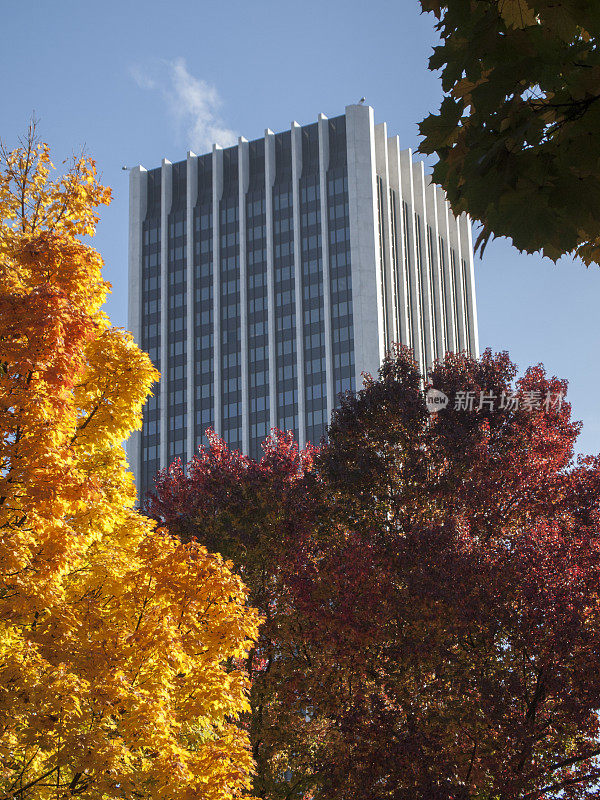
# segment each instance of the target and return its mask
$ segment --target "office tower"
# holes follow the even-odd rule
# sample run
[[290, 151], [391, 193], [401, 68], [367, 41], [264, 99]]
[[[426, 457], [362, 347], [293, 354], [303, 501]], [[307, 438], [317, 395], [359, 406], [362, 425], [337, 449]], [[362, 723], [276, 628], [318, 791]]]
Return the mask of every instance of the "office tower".
[[273, 427], [292, 430], [301, 444], [320, 441], [339, 393], [362, 386], [361, 372], [375, 373], [388, 347], [396, 341], [410, 346], [424, 371], [448, 350], [479, 354], [470, 220], [453, 217], [442, 189], [432, 184], [421, 161], [414, 162], [410, 150], [401, 150], [398, 137], [388, 137], [386, 123], [375, 125], [372, 107], [352, 104], [344, 115], [303, 126], [293, 123], [290, 130], [251, 141], [240, 138], [237, 145], [199, 156], [189, 152], [186, 160], [149, 170], [137, 166], [130, 174], [129, 327], [163, 375], [157, 390], [145, 408], [143, 430], [131, 437], [127, 449], [141, 497], [150, 486], [157, 471], [178, 457], [187, 462], [204, 438], [205, 428], [212, 427], [235, 449], [260, 457], [260, 445]]

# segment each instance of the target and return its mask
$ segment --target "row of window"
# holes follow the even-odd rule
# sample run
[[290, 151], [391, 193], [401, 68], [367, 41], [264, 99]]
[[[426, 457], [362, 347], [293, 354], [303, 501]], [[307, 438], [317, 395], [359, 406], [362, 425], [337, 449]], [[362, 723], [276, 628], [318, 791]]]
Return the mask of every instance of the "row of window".
[[269, 394], [259, 396], [251, 397], [250, 400], [250, 412], [253, 413], [261, 411], [269, 410]]
[[212, 212], [204, 212], [206, 213], [201, 213], [196, 216], [195, 225], [195, 231], [204, 231], [212, 229]]
[[[292, 280], [296, 270], [293, 264], [275, 267], [274, 274], [275, 281]], [[319, 259], [313, 258], [304, 260], [305, 272], [315, 275], [323, 272]], [[208, 262], [196, 268], [196, 278], [212, 278], [212, 263]], [[144, 278], [144, 292], [160, 289], [160, 278], [156, 276]], [[205, 300], [212, 297], [212, 285], [201, 288], [196, 288], [196, 301]], [[266, 271], [261, 273], [249, 276], [253, 286], [266, 285], [267, 277]], [[178, 283], [184, 284], [180, 293], [184, 290], [186, 270], [180, 270], [175, 273], [170, 273], [174, 276], [170, 284], [172, 286]], [[254, 250], [248, 253], [248, 262], [263, 264], [266, 259], [266, 252], [260, 256]], [[283, 244], [278, 252], [275, 248], [275, 258], [293, 254], [293, 244], [289, 242], [289, 251]], [[227, 287], [222, 286], [223, 295], [235, 291], [239, 285], [239, 277], [234, 281], [229, 281]], [[333, 256], [330, 265], [330, 269], [345, 261], [345, 254], [340, 254], [336, 264]]]
[[196, 385], [196, 399], [198, 400], [208, 398], [213, 395], [213, 385], [212, 381], [204, 381]]
[[186, 235], [186, 219], [172, 219], [169, 223], [168, 228], [169, 238], [182, 237]]
[[224, 369], [235, 367], [241, 365], [241, 355], [238, 350], [234, 352], [226, 353], [222, 355], [221, 362], [223, 370]]
[[143, 245], [149, 245], [156, 244], [160, 242], [160, 229], [159, 225], [147, 226], [143, 232], [143, 236], [142, 241]]
[[298, 390], [294, 389], [283, 392], [278, 392], [278, 406], [283, 407], [293, 405], [297, 405], [297, 391]]
[[173, 263], [173, 262], [185, 260], [187, 256], [187, 250], [186, 245], [182, 243], [177, 246], [171, 247], [169, 248], [168, 253], [169, 264]]
[[[239, 319], [240, 315], [240, 302], [229, 302], [221, 306], [221, 317], [222, 321], [233, 319]], [[229, 298], [237, 299], [237, 294], [235, 295], [230, 295]]]
[[320, 250], [321, 246], [321, 237], [320, 233], [318, 234], [303, 236], [301, 244], [303, 253], [314, 250]]
[[262, 247], [258, 248], [254, 247], [248, 251], [246, 257], [247, 263], [250, 268], [256, 264], [261, 265], [266, 262], [267, 258], [267, 254], [266, 247]]
[[186, 305], [186, 294], [181, 292], [170, 294], [169, 299], [169, 303], [168, 305], [170, 310], [179, 309], [185, 309]]
[[169, 421], [169, 428], [172, 432], [174, 430], [185, 429], [187, 425], [187, 415], [187, 413], [179, 414], [170, 416]]
[[223, 204], [220, 215], [220, 221], [222, 225], [228, 223], [233, 223], [239, 221], [239, 205], [236, 203], [227, 203], [227, 205]]
[[255, 240], [261, 240], [266, 238], [266, 225], [264, 224], [247, 227], [247, 236], [248, 242], [252, 242]]
[[152, 445], [150, 446], [146, 446], [142, 448], [142, 454], [143, 462], [147, 463], [148, 462], [159, 458], [160, 454], [160, 450], [159, 445]]
[[253, 388], [265, 385], [269, 383], [269, 370], [258, 370], [260, 371], [255, 371], [250, 374], [250, 387]]
[[208, 426], [212, 424], [213, 418], [213, 411], [212, 407], [210, 408], [206, 408], [196, 411], [196, 424], [203, 426]]
[[182, 404], [186, 402], [186, 390], [177, 390], [168, 393], [168, 400], [170, 406]]
[[[303, 255], [302, 271], [304, 299], [310, 303], [304, 330], [305, 347], [314, 355], [308, 362], [308, 374], [314, 377], [315, 384], [306, 388], [308, 436], [317, 442], [326, 421], [324, 335], [322, 330], [323, 298], [319, 201], [320, 193], [318, 178], [308, 174], [305, 184], [300, 187]], [[280, 216], [274, 213], [274, 232], [279, 241], [274, 241], [276, 308], [286, 311], [277, 315], [277, 354], [291, 356], [294, 361], [279, 368], [277, 377], [283, 384], [296, 380], [294, 264], [284, 262], [293, 260], [293, 218], [291, 214], [292, 198], [291, 191], [274, 192], [273, 202], [274, 212], [285, 212]], [[247, 263], [250, 268], [257, 265], [258, 271], [248, 270], [248, 289], [259, 290], [255, 296], [249, 295], [249, 317], [267, 313], [266, 291], [266, 249], [263, 245], [247, 251]], [[228, 227], [220, 230], [222, 248], [220, 266], [222, 273], [229, 270], [239, 273], [238, 254], [230, 252], [239, 245], [238, 225], [234, 231], [230, 226], [238, 222], [240, 206], [236, 204], [220, 210], [220, 222]], [[349, 264], [349, 257], [335, 249], [347, 241], [347, 204], [344, 198], [336, 198], [336, 203], [329, 210], [332, 249], [330, 256], [332, 268]], [[297, 430], [297, 389], [278, 391], [278, 425]], [[251, 413], [264, 415], [268, 410], [268, 370], [258, 370], [249, 376], [253, 393], [263, 394], [250, 397]], [[212, 321], [212, 285], [196, 287], [196, 302], [209, 302], [210, 307], [196, 313], [196, 324], [209, 326]], [[230, 304], [221, 303], [222, 320], [230, 320], [229, 311], [239, 317], [239, 278], [222, 290], [224, 298], [230, 297]], [[247, 225], [248, 240], [256, 245], [265, 238], [264, 220], [257, 220], [261, 224]], [[231, 345], [236, 345], [236, 352], [224, 354], [223, 367], [239, 367], [239, 338], [237, 334], [231, 336]], [[223, 419], [234, 424], [241, 414], [241, 403], [237, 400], [225, 404]], [[250, 363], [260, 363], [269, 358], [266, 342], [249, 350]], [[249, 327], [250, 336], [267, 338], [268, 321], [258, 318]], [[254, 442], [268, 433], [268, 421], [251, 422], [249, 432]], [[265, 214], [264, 197], [247, 203], [247, 215]], [[209, 231], [212, 224], [211, 214], [204, 213], [195, 218], [195, 229]], [[346, 275], [335, 275], [331, 289], [340, 292], [350, 291]], [[328, 182], [328, 193], [348, 191], [346, 178]], [[196, 277], [211, 278], [212, 265], [209, 260], [195, 268]], [[241, 440], [241, 426], [223, 425], [230, 441]], [[204, 402], [212, 400], [212, 383], [195, 387]], [[332, 309], [332, 315], [350, 313], [346, 295]], [[239, 379], [224, 377], [223, 389], [239, 392]], [[170, 347], [170, 356], [185, 354], [185, 342], [177, 342]], [[198, 337], [206, 353], [212, 350], [212, 334]], [[212, 249], [208, 238], [197, 243], [199, 250], [209, 257]], [[346, 342], [352, 328], [347, 325], [332, 334]], [[171, 285], [185, 282], [185, 270], [170, 278]], [[212, 360], [203, 359], [202, 374], [212, 372]], [[202, 409], [202, 423], [210, 423], [211, 409]], [[171, 257], [185, 257], [183, 247], [175, 246]], [[182, 234], [184, 226], [175, 222], [172, 235]], [[184, 367], [176, 364], [174, 375], [183, 376]], [[184, 293], [180, 292], [172, 305], [182, 304]], [[182, 400], [183, 393], [173, 393], [173, 401]], [[338, 220], [342, 223], [337, 227], [331, 223]], [[152, 288], [158, 289], [160, 282], [156, 281]], [[177, 319], [173, 327], [180, 328]], [[311, 257], [316, 249], [318, 257]], [[349, 362], [350, 353], [344, 355]]]
[[348, 341], [353, 342], [353, 338], [354, 334], [352, 324], [348, 324], [344, 325], [333, 325], [332, 336], [333, 342], [334, 344]]
[[[306, 412], [306, 420], [307, 428], [314, 427], [320, 427], [326, 425], [328, 421], [326, 407], [321, 409], [313, 410]], [[309, 440], [315, 443], [319, 443], [320, 435], [318, 439], [313, 438]]]
[[236, 231], [221, 235], [221, 248], [232, 247], [239, 245], [239, 233], [236, 229]]
[[212, 254], [212, 249], [213, 245], [212, 241], [212, 237], [208, 238], [204, 238], [200, 241], [196, 241], [195, 246], [195, 252], [196, 256], [210, 254]]
[[313, 359], [305, 361], [305, 374], [309, 375], [325, 373], [326, 369], [326, 359], [323, 357]]
[[[253, 457], [256, 458], [260, 458], [259, 447], [262, 442], [268, 435], [270, 431], [269, 426], [269, 421], [255, 423], [250, 425], [250, 434], [251, 438], [258, 441], [254, 442], [255, 447]], [[252, 446], [251, 448], [251, 455], [252, 453]]]
[[[186, 259], [186, 243], [169, 248], [169, 263]], [[247, 234], [248, 241], [266, 239], [266, 225], [261, 226], [248, 228]], [[342, 228], [331, 228], [330, 233], [330, 242], [349, 240], [349, 227]], [[195, 254], [211, 253], [212, 249], [212, 238], [204, 238], [196, 242]], [[223, 248], [239, 244], [239, 235], [237, 231], [221, 235], [221, 244]], [[293, 220], [282, 219], [274, 222], [274, 234], [293, 230]], [[156, 252], [148, 254], [143, 266], [148, 267], [158, 266], [160, 262], [160, 253]], [[303, 215], [303, 227], [316, 224], [318, 211], [313, 211]], [[340, 205], [339, 214], [347, 213], [347, 205]], [[289, 248], [288, 253], [293, 253], [293, 239], [287, 243]], [[311, 248], [317, 246], [312, 239], [307, 246]]]
[[[202, 359], [196, 362], [196, 375], [212, 375], [213, 370], [214, 360], [212, 356], [212, 348], [208, 357]], [[204, 351], [206, 353], [208, 352]]]
[[333, 365], [334, 367], [354, 366], [354, 354], [353, 350], [351, 351], [341, 352], [333, 354]]
[[291, 314], [288, 314], [284, 316], [278, 316], [276, 319], [276, 331], [285, 330], [290, 330], [295, 328], [295, 313]]
[[242, 406], [241, 402], [235, 402], [223, 405], [222, 411], [223, 419], [225, 420], [236, 417], [241, 416], [242, 412]]
[[349, 226], [341, 228], [329, 228], [329, 240], [330, 244], [345, 242], [350, 240], [350, 231]]

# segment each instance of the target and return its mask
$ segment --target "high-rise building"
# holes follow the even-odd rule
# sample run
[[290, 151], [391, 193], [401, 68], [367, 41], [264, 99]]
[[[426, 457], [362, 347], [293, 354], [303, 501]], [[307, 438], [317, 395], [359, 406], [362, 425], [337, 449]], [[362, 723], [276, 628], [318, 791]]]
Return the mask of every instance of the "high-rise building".
[[457, 218], [450, 212], [443, 190], [433, 184], [410, 150], [401, 150], [398, 137], [388, 137], [386, 123], [375, 125], [372, 107], [352, 104], [343, 115], [304, 126], [293, 122], [290, 130], [252, 141], [240, 138], [237, 145], [200, 156], [188, 152], [187, 160], [149, 170], [137, 166], [130, 175], [129, 327], [162, 374], [158, 390], [145, 406], [143, 429], [128, 442], [129, 458], [142, 496], [159, 469], [178, 457], [189, 461], [210, 425], [234, 448], [259, 457], [261, 443], [273, 427], [294, 431], [300, 443], [320, 441], [339, 393], [361, 386], [361, 372], [375, 373], [388, 347], [396, 341], [410, 346], [424, 371], [448, 350], [479, 353], [470, 220], [464, 215]]

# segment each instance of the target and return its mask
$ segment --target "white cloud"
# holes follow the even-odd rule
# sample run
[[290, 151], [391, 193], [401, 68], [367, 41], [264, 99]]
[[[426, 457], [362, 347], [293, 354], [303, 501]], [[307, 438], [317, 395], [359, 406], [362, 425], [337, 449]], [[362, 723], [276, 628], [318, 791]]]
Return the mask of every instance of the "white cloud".
[[156, 88], [156, 82], [144, 71], [140, 65], [133, 65], [130, 69], [131, 76], [140, 88], [145, 89], [152, 89]]
[[225, 147], [235, 144], [237, 140], [237, 134], [225, 126], [219, 115], [219, 111], [222, 101], [216, 88], [205, 81], [195, 77], [189, 72], [183, 58], [178, 58], [171, 61], [162, 60], [145, 69], [135, 64], [130, 71], [132, 77], [140, 88], [160, 91], [174, 121], [189, 147], [199, 153], [210, 151], [214, 142]]

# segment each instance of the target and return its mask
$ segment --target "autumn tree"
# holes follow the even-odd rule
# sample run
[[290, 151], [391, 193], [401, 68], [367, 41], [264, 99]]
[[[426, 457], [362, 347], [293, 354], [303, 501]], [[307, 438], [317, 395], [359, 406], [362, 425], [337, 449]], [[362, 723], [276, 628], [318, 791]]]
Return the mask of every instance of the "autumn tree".
[[596, 133], [600, 123], [600, 7], [597, 3], [572, 0], [421, 0], [422, 9], [436, 14], [441, 42], [428, 62], [431, 70], [440, 70], [445, 97], [438, 112], [429, 116], [420, 124], [421, 152], [438, 156], [432, 178], [444, 187], [455, 213], [466, 211], [483, 225], [477, 243], [483, 248], [491, 236], [508, 236], [520, 251], [540, 252], [554, 260], [565, 254], [578, 254], [586, 264], [600, 261], [600, 146]]
[[234, 721], [247, 706], [245, 673], [231, 668], [231, 659], [243, 657], [256, 633], [257, 615], [246, 607], [245, 588], [223, 560], [195, 543], [181, 544], [135, 510], [135, 490], [121, 441], [141, 423], [141, 407], [158, 374], [127, 332], [112, 327], [101, 309], [109, 287], [101, 278], [102, 258], [83, 239], [94, 234], [98, 207], [109, 202], [110, 192], [99, 184], [92, 160], [78, 157], [62, 177], [53, 180], [49, 152], [31, 130], [18, 149], [1, 151], [0, 205], [0, 796], [5, 800], [35, 798], [174, 798], [218, 800], [235, 797], [248, 785], [251, 762], [247, 735]]
[[428, 412], [421, 376], [408, 351], [398, 350], [360, 392], [348, 395], [335, 413], [325, 446], [309, 454], [298, 453], [289, 436], [277, 435], [260, 463], [230, 451], [215, 435], [184, 472], [177, 463], [159, 476], [152, 511], [185, 541], [193, 538], [233, 558], [267, 620], [247, 666], [253, 682], [250, 732], [258, 769], [253, 791], [262, 798], [384, 800], [520, 800], [593, 798], [600, 775], [599, 677], [596, 665], [600, 652], [600, 541], [600, 460], [571, 461], [579, 424], [571, 421], [565, 382], [547, 377], [541, 367], [532, 368], [515, 384], [516, 369], [505, 354], [474, 359], [451, 355], [431, 373], [431, 384], [449, 399], [445, 410]]
[[150, 507], [184, 541], [197, 540], [233, 559], [267, 621], [246, 666], [253, 680], [250, 731], [258, 769], [253, 792], [264, 799], [441, 800], [579, 800], [594, 797], [600, 774], [600, 678], [596, 666], [600, 653], [600, 459], [573, 460], [573, 447], [581, 425], [571, 420], [565, 382], [547, 376], [539, 365], [520, 377], [506, 354], [475, 359], [450, 354], [430, 374], [431, 387], [448, 400], [445, 409], [430, 414], [421, 376], [409, 352], [401, 349], [384, 361], [377, 379], [368, 378], [363, 390], [346, 396], [332, 419], [327, 443], [315, 452], [300, 454], [288, 435], [276, 434], [259, 463], [232, 451], [214, 434], [185, 471], [177, 463], [160, 475]]
[[314, 714], [329, 720], [328, 739], [321, 754], [319, 797], [413, 800], [512, 800], [596, 798], [600, 769], [600, 678], [597, 667], [600, 650], [600, 459], [571, 460], [578, 429], [563, 398], [567, 385], [534, 367], [515, 383], [516, 369], [506, 356], [486, 352], [480, 360], [451, 355], [431, 372], [431, 384], [449, 398], [447, 407], [434, 414], [428, 412], [418, 370], [406, 350], [385, 360], [377, 379], [369, 379], [364, 389], [346, 398], [334, 415], [327, 443], [314, 462], [329, 501], [328, 518], [321, 523], [345, 531], [322, 556], [311, 598], [303, 607], [310, 620], [308, 650], [338, 668], [305, 688]]

